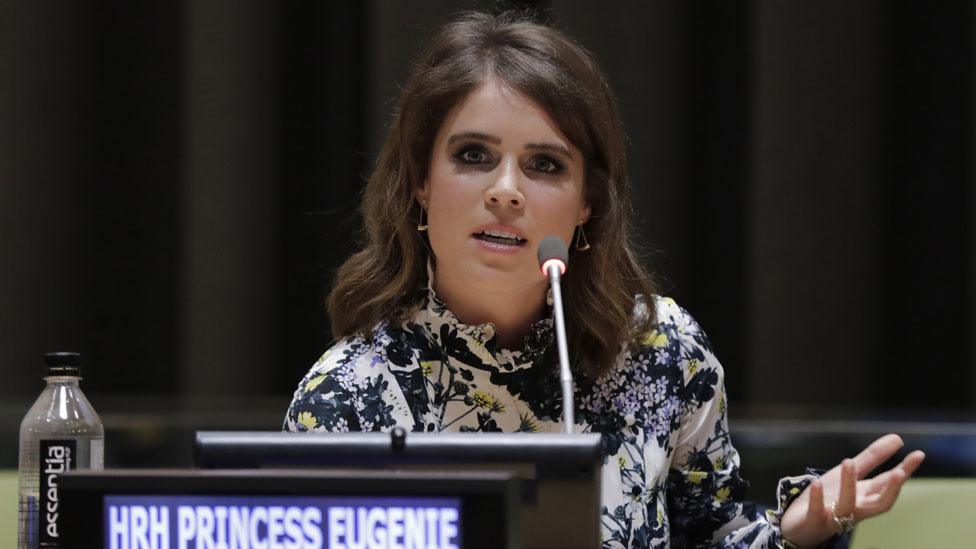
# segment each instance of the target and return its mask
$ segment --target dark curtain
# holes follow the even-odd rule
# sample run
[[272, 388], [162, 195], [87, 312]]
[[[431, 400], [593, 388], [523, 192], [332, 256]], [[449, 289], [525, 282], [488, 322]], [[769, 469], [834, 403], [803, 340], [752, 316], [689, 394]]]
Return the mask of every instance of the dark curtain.
[[[424, 36], [458, 9], [497, 6], [486, 2], [217, 2], [0, 2], [0, 346], [4, 373], [2, 430], [7, 438], [40, 388], [42, 353], [53, 349], [83, 351], [87, 392], [110, 409], [131, 412], [151, 404], [164, 411], [190, 401], [247, 414], [263, 408], [270, 425], [280, 417], [298, 380], [331, 340], [323, 303], [336, 267], [356, 248], [358, 198], [389, 122], [394, 99]], [[691, 311], [708, 332], [725, 367], [733, 410], [795, 409], [808, 416], [826, 415], [840, 407], [929, 413], [972, 412], [976, 409], [974, 271], [974, 7], [972, 2], [595, 2], [527, 2], [598, 55], [620, 100], [630, 142], [629, 161], [644, 255], [659, 275], [665, 292]]]

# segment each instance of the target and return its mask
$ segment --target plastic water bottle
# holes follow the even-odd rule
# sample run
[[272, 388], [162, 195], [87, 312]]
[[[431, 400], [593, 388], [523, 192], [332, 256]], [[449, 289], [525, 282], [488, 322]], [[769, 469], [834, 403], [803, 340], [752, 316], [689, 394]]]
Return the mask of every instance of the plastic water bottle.
[[59, 474], [65, 470], [82, 469], [102, 469], [104, 430], [100, 419], [80, 388], [80, 354], [62, 352], [46, 354], [46, 386], [23, 420], [20, 427], [18, 549], [32, 549], [40, 547], [64, 547], [60, 538], [58, 482]]

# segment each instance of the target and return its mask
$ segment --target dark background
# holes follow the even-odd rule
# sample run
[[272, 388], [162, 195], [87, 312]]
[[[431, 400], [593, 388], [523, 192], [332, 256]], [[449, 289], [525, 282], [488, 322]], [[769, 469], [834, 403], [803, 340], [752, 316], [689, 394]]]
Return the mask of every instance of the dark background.
[[[335, 268], [356, 246], [358, 198], [389, 121], [394, 99], [424, 36], [459, 9], [498, 5], [493, 2], [332, 2], [110, 1], [35, 3], [1, 0], [0, 10], [0, 467], [15, 467], [16, 426], [42, 387], [42, 353], [57, 349], [84, 353], [84, 389], [106, 421], [109, 465], [183, 464], [194, 428], [277, 428], [298, 380], [331, 341], [323, 304]], [[598, 55], [618, 96], [630, 142], [629, 162], [645, 256], [670, 294], [703, 323], [726, 369], [734, 431], [768, 419], [865, 419], [951, 422], [965, 427], [976, 414], [976, 259], [974, 105], [976, 8], [972, 2], [827, 1], [641, 2], [555, 0], [512, 4], [534, 7]]]

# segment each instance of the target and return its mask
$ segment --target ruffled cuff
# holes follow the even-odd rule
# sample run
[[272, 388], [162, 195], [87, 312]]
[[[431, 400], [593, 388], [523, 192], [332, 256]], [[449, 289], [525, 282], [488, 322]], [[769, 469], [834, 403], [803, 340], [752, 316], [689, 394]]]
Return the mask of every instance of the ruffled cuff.
[[[789, 549], [796, 547], [783, 538], [780, 523], [785, 510], [794, 502], [813, 481], [823, 475], [823, 470], [808, 468], [806, 474], [790, 477], [785, 477], [780, 480], [777, 489], [777, 509], [766, 509], [766, 518], [776, 531], [778, 539], [778, 548]], [[817, 547], [828, 549], [845, 549], [849, 548], [847, 535], [836, 534]]]

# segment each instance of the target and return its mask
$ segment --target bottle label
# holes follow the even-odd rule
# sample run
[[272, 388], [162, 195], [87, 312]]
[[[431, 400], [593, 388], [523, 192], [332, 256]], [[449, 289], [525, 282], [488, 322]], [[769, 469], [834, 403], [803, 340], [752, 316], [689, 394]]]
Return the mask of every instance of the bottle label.
[[40, 459], [40, 483], [38, 511], [39, 515], [39, 537], [40, 547], [58, 547], [60, 543], [60, 525], [59, 518], [60, 512], [59, 477], [61, 473], [76, 468], [75, 458], [77, 449], [75, 440], [41, 439], [39, 443]]

